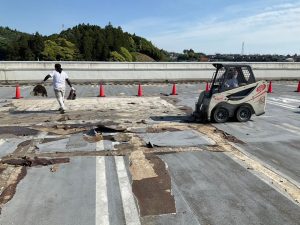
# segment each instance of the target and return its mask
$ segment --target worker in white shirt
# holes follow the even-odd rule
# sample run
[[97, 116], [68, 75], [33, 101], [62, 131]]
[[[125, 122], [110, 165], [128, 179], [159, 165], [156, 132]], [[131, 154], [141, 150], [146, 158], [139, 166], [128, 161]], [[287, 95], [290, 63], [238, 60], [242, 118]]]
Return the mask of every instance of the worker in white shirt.
[[64, 99], [66, 86], [65, 83], [67, 82], [71, 89], [74, 90], [76, 89], [72, 86], [72, 85], [68, 77], [67, 73], [64, 72], [60, 64], [55, 64], [55, 70], [50, 73], [44, 78], [43, 83], [45, 83], [49, 78], [53, 78], [53, 86], [56, 98], [60, 106], [59, 110], [61, 114], [64, 114], [66, 109], [64, 103]]

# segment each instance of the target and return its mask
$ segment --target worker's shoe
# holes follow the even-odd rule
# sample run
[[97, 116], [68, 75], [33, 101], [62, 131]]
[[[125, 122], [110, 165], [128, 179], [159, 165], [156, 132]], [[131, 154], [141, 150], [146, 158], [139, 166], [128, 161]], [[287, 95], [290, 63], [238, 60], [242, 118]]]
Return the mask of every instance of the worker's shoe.
[[61, 106], [57, 111], [61, 111], [62, 110]]
[[61, 109], [60, 112], [60, 114], [65, 114], [65, 110], [63, 109]]

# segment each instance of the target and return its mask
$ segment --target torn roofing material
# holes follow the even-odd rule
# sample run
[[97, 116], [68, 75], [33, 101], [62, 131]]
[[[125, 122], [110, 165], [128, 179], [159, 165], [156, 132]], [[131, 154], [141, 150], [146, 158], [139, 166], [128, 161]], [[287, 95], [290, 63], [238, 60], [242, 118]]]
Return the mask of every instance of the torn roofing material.
[[194, 131], [190, 130], [186, 130], [184, 131], [180, 131], [168, 132], [170, 131], [159, 133], [142, 133], [138, 135], [147, 143], [149, 143], [154, 146], [161, 147], [181, 147], [209, 145], [214, 145], [215, 143], [214, 141], [204, 135], [200, 135], [200, 134]]

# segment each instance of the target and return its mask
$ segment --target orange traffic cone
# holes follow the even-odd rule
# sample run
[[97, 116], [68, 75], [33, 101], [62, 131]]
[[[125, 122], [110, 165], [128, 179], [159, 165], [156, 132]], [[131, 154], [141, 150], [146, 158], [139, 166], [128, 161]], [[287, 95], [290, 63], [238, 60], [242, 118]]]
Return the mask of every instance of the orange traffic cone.
[[205, 91], [208, 92], [209, 92], [210, 89], [209, 84], [210, 83], [206, 82], [206, 87]]
[[19, 99], [24, 97], [21, 97], [21, 92], [19, 84], [17, 82], [16, 87], [16, 94], [15, 99]]
[[177, 93], [176, 84], [174, 82], [171, 95], [177, 95]]
[[300, 92], [300, 82], [299, 80], [298, 85], [296, 92]]
[[143, 93], [141, 84], [139, 84], [138, 89], [138, 95], [139, 97], [143, 96]]
[[272, 87], [272, 81], [270, 81], [268, 88], [268, 92], [266, 93], [272, 93], [273, 92]]
[[101, 82], [100, 87], [99, 96], [97, 97], [105, 97], [105, 92], [104, 87]]

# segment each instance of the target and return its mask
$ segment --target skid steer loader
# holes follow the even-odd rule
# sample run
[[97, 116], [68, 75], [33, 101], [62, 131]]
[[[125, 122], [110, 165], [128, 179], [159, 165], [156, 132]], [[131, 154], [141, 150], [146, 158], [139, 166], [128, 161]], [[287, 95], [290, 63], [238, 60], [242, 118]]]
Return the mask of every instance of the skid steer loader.
[[210, 91], [202, 91], [199, 96], [193, 115], [196, 120], [201, 121], [213, 121], [219, 123], [224, 123], [230, 118], [234, 118], [240, 122], [244, 122], [249, 121], [253, 113], [257, 116], [261, 115], [265, 113], [267, 90], [268, 86], [266, 81], [256, 81], [252, 70], [249, 65], [241, 64], [230, 64], [216, 63], [212, 65], [217, 69], [212, 78]]

